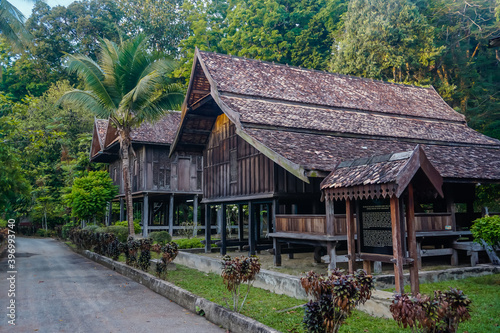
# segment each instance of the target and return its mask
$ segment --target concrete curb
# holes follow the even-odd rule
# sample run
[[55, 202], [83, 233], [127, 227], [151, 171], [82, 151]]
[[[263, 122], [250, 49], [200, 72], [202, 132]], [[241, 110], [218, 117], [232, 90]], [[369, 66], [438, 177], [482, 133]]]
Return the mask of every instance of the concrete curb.
[[154, 276], [148, 273], [137, 270], [125, 264], [121, 263], [87, 250], [83, 251], [69, 247], [75, 252], [86, 257], [135, 281], [147, 287], [153, 291], [167, 298], [194, 313], [199, 313], [197, 309], [204, 312], [204, 317], [211, 322], [235, 333], [245, 333], [249, 332], [262, 333], [278, 333], [280, 332], [255, 320], [235, 312], [229, 310], [217, 304], [197, 296], [192, 293], [163, 280], [158, 279]]

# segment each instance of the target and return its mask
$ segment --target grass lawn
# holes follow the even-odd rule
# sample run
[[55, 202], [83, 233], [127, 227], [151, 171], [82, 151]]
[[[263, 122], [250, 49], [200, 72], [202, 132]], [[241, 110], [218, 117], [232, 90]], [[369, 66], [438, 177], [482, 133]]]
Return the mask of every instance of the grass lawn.
[[[423, 293], [431, 293], [436, 289], [446, 289], [451, 286], [464, 290], [473, 302], [472, 319], [468, 322], [460, 325], [459, 332], [477, 333], [482, 332], [500, 332], [500, 274], [482, 277], [420, 285]], [[282, 332], [304, 332], [301, 322], [303, 314], [302, 308], [289, 309], [306, 302], [282, 295], [276, 295], [268, 291], [252, 287], [248, 300], [243, 309], [242, 313]], [[215, 274], [207, 274], [177, 264], [177, 270], [168, 273], [167, 281], [221, 305], [226, 305], [226, 300], [230, 302], [230, 295], [223, 285], [221, 277]], [[340, 332], [389, 332], [410, 332], [410, 330], [399, 328], [393, 320], [374, 318], [357, 310], [341, 329]]]

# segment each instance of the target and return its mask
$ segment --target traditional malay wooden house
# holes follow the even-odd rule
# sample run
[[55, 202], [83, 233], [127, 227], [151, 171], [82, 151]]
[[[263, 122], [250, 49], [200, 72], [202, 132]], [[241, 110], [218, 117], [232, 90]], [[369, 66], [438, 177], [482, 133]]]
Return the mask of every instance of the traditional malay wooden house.
[[[415, 234], [414, 242], [416, 261], [425, 256], [449, 255], [457, 263], [457, 249], [453, 244], [461, 235], [465, 235], [475, 215], [473, 207], [475, 188], [478, 183], [500, 181], [500, 141], [485, 136], [468, 127], [464, 117], [449, 107], [434, 89], [378, 81], [311, 70], [196, 50], [190, 82], [172, 152], [188, 150], [203, 153], [203, 202], [206, 206], [206, 219], [213, 223], [211, 206], [234, 204], [248, 208], [248, 241], [245, 237], [243, 218], [239, 217], [240, 233], [236, 241], [227, 240], [226, 225], [221, 228], [221, 253], [227, 245], [248, 243], [251, 255], [268, 236], [273, 239], [276, 265], [281, 265], [281, 253], [293, 252], [295, 244], [327, 247], [331, 267], [339, 261], [355, 260], [353, 248], [350, 256], [338, 256], [335, 250], [339, 244], [355, 244], [355, 228], [357, 232], [358, 253], [370, 246], [360, 243], [365, 235], [372, 240], [377, 231], [385, 230], [384, 237], [390, 236], [391, 242], [381, 242], [388, 257], [358, 257], [358, 259], [377, 261], [397, 260], [398, 268], [405, 262], [411, 262], [403, 247], [405, 230]], [[365, 207], [383, 205], [384, 215], [388, 211], [399, 219], [371, 230], [368, 222], [360, 226], [351, 224], [364, 212], [366, 217], [374, 214]], [[401, 256], [396, 258], [391, 248], [395, 243]], [[226, 222], [226, 209], [221, 209], [222, 225]], [[404, 220], [411, 219], [412, 230], [404, 226]], [[392, 227], [398, 227], [396, 239], [392, 237]], [[414, 211], [413, 216], [406, 217], [405, 210]], [[207, 233], [207, 251], [210, 246], [210, 233]], [[377, 256], [379, 249], [372, 249]]]
[[[180, 112], [169, 112], [154, 124], [144, 123], [138, 128], [132, 130], [131, 134], [133, 147], [135, 155], [131, 162], [131, 182], [133, 199], [140, 207], [143, 225], [143, 234], [147, 235], [149, 231], [162, 230], [167, 230], [172, 234], [181, 227], [179, 223], [187, 221], [188, 210], [192, 205], [194, 225], [198, 225], [198, 203], [202, 193], [202, 155], [198, 153], [177, 152], [169, 156], [171, 144], [180, 121]], [[120, 221], [125, 219], [124, 208], [124, 194], [121, 161], [119, 154], [119, 143], [115, 128], [106, 120], [96, 119], [94, 126], [94, 130], [90, 156], [91, 162], [109, 163], [109, 173], [114, 182], [119, 188], [119, 193], [116, 199], [120, 201]]]

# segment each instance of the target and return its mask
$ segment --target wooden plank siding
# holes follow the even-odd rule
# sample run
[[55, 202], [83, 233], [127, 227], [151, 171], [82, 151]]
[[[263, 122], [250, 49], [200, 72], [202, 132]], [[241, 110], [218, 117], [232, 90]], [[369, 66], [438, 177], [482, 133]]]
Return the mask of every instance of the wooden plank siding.
[[204, 198], [208, 199], [246, 196], [254, 194], [274, 193], [274, 169], [273, 162], [237, 135], [235, 126], [231, 123], [227, 117], [223, 114], [218, 117], [210, 136], [207, 148], [204, 152]]
[[[131, 174], [132, 192], [149, 191], [171, 193], [202, 193], [202, 188], [203, 166], [201, 154], [189, 154], [181, 152], [175, 154], [169, 158], [169, 146], [164, 146], [142, 145], [134, 148], [136, 156], [131, 161]], [[109, 169], [110, 175], [115, 185], [119, 186], [119, 194], [124, 195], [123, 182], [121, 160], [118, 159], [109, 165]]]

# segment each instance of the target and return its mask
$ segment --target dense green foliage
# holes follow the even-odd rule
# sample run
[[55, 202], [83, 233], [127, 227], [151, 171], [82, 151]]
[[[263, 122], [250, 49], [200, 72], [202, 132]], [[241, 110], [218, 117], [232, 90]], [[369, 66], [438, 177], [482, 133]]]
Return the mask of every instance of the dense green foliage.
[[471, 228], [472, 234], [476, 242], [480, 243], [481, 240], [484, 240], [488, 245], [493, 246], [500, 246], [500, 214], [495, 216], [486, 216], [479, 219], [475, 220]]
[[[0, 23], [0, 66], [0, 213], [8, 218], [26, 215], [39, 224], [43, 221], [49, 227], [70, 222], [72, 213], [61, 198], [72, 190], [73, 179], [103, 167], [88, 162], [93, 118], [92, 108], [65, 105], [55, 106], [56, 102], [66, 91], [77, 88], [81, 90], [88, 89], [89, 85], [67, 59], [79, 54], [101, 64], [103, 59], [98, 57], [103, 50], [114, 51], [144, 33], [147, 37], [142, 44], [150, 57], [155, 57], [160, 52], [176, 58], [182, 66], [164, 76], [172, 84], [177, 76], [185, 84], [189, 79], [195, 47], [206, 50], [311, 68], [417, 85], [433, 85], [447, 103], [465, 116], [470, 126], [487, 135], [500, 139], [500, 58], [498, 49], [487, 48], [487, 39], [500, 35], [500, 2], [493, 0], [386, 0], [296, 0], [169, 0], [163, 1], [141, 0], [80, 0], [66, 6], [50, 7], [42, 1], [36, 2], [31, 16], [24, 21], [13, 8], [3, 12]], [[489, 207], [494, 212], [499, 206], [499, 186], [482, 184], [478, 189], [476, 205]], [[134, 84], [139, 81], [123, 75], [128, 65], [123, 65], [115, 76]], [[17, 16], [10, 34], [3, 24], [9, 15]], [[0, 1], [1, 8], [15, 2]], [[149, 116], [139, 116], [135, 120], [137, 124]], [[115, 95], [112, 99], [116, 107], [120, 103]], [[65, 69], [68, 65], [75, 70], [70, 74]], [[107, 117], [108, 110], [97, 115]], [[117, 84], [128, 89], [128, 84]], [[152, 94], [143, 94], [148, 100]]]
[[164, 245], [172, 240], [172, 236], [166, 231], [156, 231], [149, 233], [149, 235], [148, 235], [153, 241], [162, 245]]
[[109, 201], [114, 198], [118, 191], [112, 180], [109, 176], [108, 172], [104, 171], [91, 171], [86, 176], [75, 178], [70, 193], [65, 197], [69, 207], [71, 207], [73, 216], [79, 219], [90, 221], [91, 218], [98, 219], [103, 217]]

